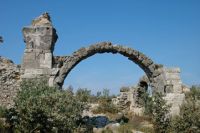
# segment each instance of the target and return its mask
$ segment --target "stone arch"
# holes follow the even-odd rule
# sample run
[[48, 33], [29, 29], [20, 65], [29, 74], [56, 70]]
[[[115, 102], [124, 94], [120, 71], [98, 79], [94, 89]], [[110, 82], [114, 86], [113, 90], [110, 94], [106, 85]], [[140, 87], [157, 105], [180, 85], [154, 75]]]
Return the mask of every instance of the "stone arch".
[[148, 78], [151, 84], [152, 89], [153, 88], [157, 88], [154, 85], [154, 78], [161, 74], [158, 71], [158, 67], [159, 69], [160, 65], [156, 64], [148, 57], [142, 53], [138, 51], [131, 48], [125, 47], [121, 45], [114, 45], [110, 42], [104, 42], [96, 44], [88, 46], [90, 47], [85, 48], [83, 47], [76, 51], [70, 56], [65, 57], [64, 61], [62, 66], [56, 75], [54, 79], [54, 85], [58, 87], [62, 87], [63, 84], [65, 79], [69, 73], [78, 63], [87, 58], [95, 54], [100, 53], [111, 53], [115, 54], [118, 53], [126, 57], [130, 60], [136, 64], [144, 71]]

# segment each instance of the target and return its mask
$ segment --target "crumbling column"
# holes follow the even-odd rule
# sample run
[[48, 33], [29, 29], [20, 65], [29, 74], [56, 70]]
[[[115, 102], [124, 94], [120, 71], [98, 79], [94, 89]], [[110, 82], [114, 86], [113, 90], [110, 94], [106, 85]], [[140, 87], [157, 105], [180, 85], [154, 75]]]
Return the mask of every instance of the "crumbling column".
[[50, 18], [51, 17], [47, 14], [49, 13], [45, 13], [33, 20], [31, 26], [25, 27], [23, 29], [24, 40], [26, 44], [26, 47], [24, 53], [21, 71], [22, 76], [21, 77], [22, 79], [44, 77], [48, 77], [50, 76], [53, 63], [53, 56], [54, 46], [56, 41], [58, 37], [57, 36], [56, 31], [52, 25]]

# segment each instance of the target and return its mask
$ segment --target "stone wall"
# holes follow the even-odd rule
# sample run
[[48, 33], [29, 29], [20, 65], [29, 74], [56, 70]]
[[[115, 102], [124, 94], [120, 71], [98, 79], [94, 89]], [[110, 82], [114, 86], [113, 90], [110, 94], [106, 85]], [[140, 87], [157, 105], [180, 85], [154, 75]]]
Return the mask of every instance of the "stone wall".
[[163, 68], [159, 68], [159, 70], [161, 74], [157, 77], [155, 79], [157, 82], [157, 86], [160, 87], [164, 87], [164, 89], [162, 90], [158, 90], [161, 91], [163, 93], [182, 93], [182, 89], [183, 85], [180, 77], [180, 68], [171, 68], [161, 67]]
[[[171, 105], [170, 111], [171, 109], [170, 114], [173, 116], [179, 114], [180, 110], [180, 105], [184, 102], [185, 96], [184, 92], [190, 91], [189, 90], [189, 88], [182, 84], [180, 76], [180, 68], [169, 68], [163, 67], [158, 70], [162, 73], [157, 77], [159, 77], [159, 81], [161, 78], [162, 80], [158, 82], [160, 83], [157, 85], [165, 87], [163, 88], [165, 89], [160, 89], [159, 92], [161, 92], [165, 95], [164, 96], [163, 98], [168, 102], [166, 103]], [[139, 98], [138, 91], [140, 89], [145, 87], [146, 86], [150, 87], [150, 81], [149, 81], [147, 76], [143, 76], [139, 81], [137, 85], [133, 87], [130, 87], [125, 90], [125, 89], [120, 90], [120, 95], [116, 98], [113, 99], [113, 103], [123, 110], [128, 111], [129, 111], [138, 115], [141, 115], [143, 107], [138, 104], [137, 99]]]
[[142, 93], [147, 92], [148, 87], [149, 83], [149, 81], [147, 77], [145, 76], [143, 76], [139, 81], [137, 85], [130, 87], [122, 87], [120, 90], [120, 95], [115, 98], [112, 99], [112, 102], [119, 108], [123, 111], [126, 112], [131, 112], [132, 114], [141, 115], [142, 115], [143, 107], [141, 104], [141, 100], [140, 102], [141, 97], [140, 97]]
[[164, 93], [166, 94], [164, 98], [164, 99], [168, 102], [166, 103], [171, 105], [170, 111], [171, 115], [175, 115], [179, 114], [180, 110], [180, 106], [183, 102], [185, 99], [184, 89], [185, 90], [189, 90], [189, 88], [184, 85], [181, 80], [180, 75], [180, 68], [164, 68], [166, 67], [162, 68], [162, 75], [164, 79], [163, 81], [165, 81], [164, 84]]
[[140, 115], [142, 114], [142, 111], [143, 107], [138, 103], [139, 101], [138, 102], [139, 97], [138, 96], [138, 91], [137, 93], [139, 86], [133, 86], [131, 87], [125, 87], [128, 89], [124, 90], [121, 90], [120, 88], [120, 93], [117, 97], [112, 99], [113, 104], [115, 104], [121, 111], [125, 113], [130, 112], [133, 114]]
[[0, 105], [2, 106], [11, 107], [13, 104], [13, 100], [16, 95], [18, 90], [19, 90], [20, 80], [20, 67], [19, 65], [15, 65], [12, 61], [6, 58], [0, 56]]
[[167, 93], [165, 97], [164, 98], [167, 102], [167, 104], [171, 105], [170, 112], [170, 113], [172, 116], [177, 115], [178, 115], [180, 111], [180, 107], [184, 101], [185, 99], [185, 94], [183, 93]]

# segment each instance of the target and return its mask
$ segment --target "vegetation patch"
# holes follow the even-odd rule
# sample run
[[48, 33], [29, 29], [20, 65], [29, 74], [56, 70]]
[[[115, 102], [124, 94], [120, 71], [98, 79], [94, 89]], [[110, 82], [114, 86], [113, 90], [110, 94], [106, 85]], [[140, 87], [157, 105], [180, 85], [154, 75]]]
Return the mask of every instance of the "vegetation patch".
[[7, 113], [7, 122], [9, 122], [11, 128], [16, 131], [23, 132], [71, 132], [79, 126], [78, 121], [81, 119], [81, 115], [84, 108], [84, 103], [79, 100], [74, 96], [66, 91], [62, 91], [52, 87], [47, 86], [44, 81], [24, 81], [21, 85], [21, 90], [16, 97], [15, 104], [14, 108], [9, 109]]

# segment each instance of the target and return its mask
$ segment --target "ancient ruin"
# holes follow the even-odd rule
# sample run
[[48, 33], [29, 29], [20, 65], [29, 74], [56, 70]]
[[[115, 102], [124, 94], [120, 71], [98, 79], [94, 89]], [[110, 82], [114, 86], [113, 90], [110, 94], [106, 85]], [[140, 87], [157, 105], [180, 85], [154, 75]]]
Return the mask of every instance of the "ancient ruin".
[[0, 56], [0, 105], [7, 106], [7, 107], [11, 107], [13, 104], [13, 100], [19, 88], [20, 78], [20, 66], [16, 65], [10, 60]]
[[[129, 111], [137, 115], [143, 115], [143, 106], [141, 106], [140, 99], [140, 93], [146, 92], [150, 82], [147, 76], [143, 76], [139, 81], [137, 85], [130, 87], [122, 87], [120, 90], [120, 95], [117, 97], [112, 99], [113, 103], [118, 106], [121, 110], [126, 112]], [[171, 115], [176, 115], [180, 112], [179, 107], [181, 105], [185, 98], [184, 89], [188, 90], [188, 88], [182, 84], [181, 80], [179, 75], [180, 71], [178, 68], [162, 68], [164, 69], [162, 75], [164, 78], [166, 82], [173, 83], [174, 81], [174, 85], [180, 86], [182, 89], [182, 91], [181, 92], [174, 90], [170, 90], [173, 88], [170, 86], [166, 86], [169, 87], [168, 89], [164, 88], [164, 99], [168, 102], [166, 103], [171, 104]]]
[[[184, 98], [184, 94], [182, 92], [183, 86], [179, 75], [180, 73], [180, 68], [167, 68], [162, 65], [154, 63], [149, 57], [138, 51], [131, 48], [126, 47], [122, 45], [116, 45], [109, 42], [104, 42], [95, 44], [90, 46], [86, 48], [81, 48], [69, 56], [54, 56], [53, 53], [55, 44], [58, 37], [56, 31], [51, 22], [49, 14], [45, 13], [34, 20], [33, 20], [31, 25], [23, 28], [24, 39], [26, 46], [24, 53], [23, 60], [21, 67], [17, 66], [17, 67], [10, 61], [9, 65], [6, 65], [7, 61], [1, 57], [0, 62], [0, 92], [1, 90], [0, 99], [0, 103], [5, 106], [12, 105], [12, 100], [15, 95], [19, 85], [19, 81], [25, 79], [37, 78], [41, 78], [45, 77], [48, 81], [49, 86], [55, 86], [61, 89], [65, 79], [71, 70], [80, 62], [95, 54], [100, 53], [105, 53], [120, 54], [127, 58], [131, 61], [136, 64], [145, 72], [146, 76], [145, 80], [140, 80], [141, 85], [145, 84], [151, 87], [153, 92], [160, 92], [167, 95], [165, 96], [171, 98], [165, 98], [176, 107], [182, 102]], [[15, 76], [11, 77], [12, 73]], [[175, 100], [172, 98], [176, 98]]]

